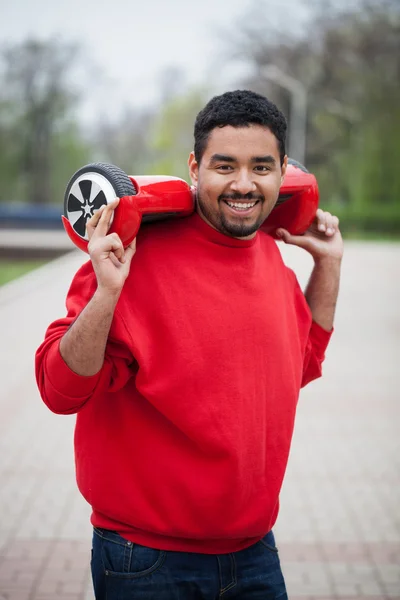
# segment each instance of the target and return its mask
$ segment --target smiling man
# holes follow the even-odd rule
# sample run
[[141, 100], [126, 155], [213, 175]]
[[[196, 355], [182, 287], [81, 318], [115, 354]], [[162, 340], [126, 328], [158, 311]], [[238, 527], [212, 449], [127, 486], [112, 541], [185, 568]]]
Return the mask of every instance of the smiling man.
[[[198, 212], [212, 227], [228, 235], [245, 239], [254, 235], [275, 205], [286, 170], [287, 160], [286, 156], [280, 157], [277, 139], [270, 129], [258, 124], [249, 124], [241, 128], [230, 125], [213, 129], [209, 136], [207, 145], [203, 152], [201, 147], [190, 155], [189, 165], [192, 181], [197, 185]], [[200, 117], [196, 126], [200, 127]]]
[[277, 233], [284, 241], [302, 247], [313, 256], [315, 265], [304, 295], [293, 272], [285, 266], [274, 240], [259, 228], [277, 201], [287, 164], [285, 148], [286, 121], [280, 111], [268, 99], [249, 91], [235, 91], [213, 98], [196, 118], [194, 151], [189, 156], [190, 177], [197, 188], [197, 210], [191, 217], [142, 227], [136, 241], [125, 249], [117, 235], [107, 233], [117, 201], [101, 209], [88, 223], [90, 261], [75, 275], [67, 299], [68, 315], [50, 325], [36, 358], [37, 380], [43, 399], [52, 411], [62, 414], [77, 413], [75, 448], [78, 487], [92, 507], [93, 540], [92, 573], [96, 599], [281, 599], [288, 598], [272, 531], [278, 515], [279, 495], [287, 464], [300, 388], [321, 375], [321, 367], [333, 325], [343, 247], [337, 218], [319, 209], [313, 224], [303, 236], [293, 236], [281, 228]]

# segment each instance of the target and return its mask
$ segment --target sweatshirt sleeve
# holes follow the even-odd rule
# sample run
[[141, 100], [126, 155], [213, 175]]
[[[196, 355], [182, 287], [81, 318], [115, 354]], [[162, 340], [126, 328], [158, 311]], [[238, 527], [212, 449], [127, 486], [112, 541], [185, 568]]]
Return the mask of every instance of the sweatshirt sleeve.
[[325, 352], [331, 337], [333, 330], [329, 332], [324, 329], [314, 321], [312, 321], [308, 337], [305, 354], [303, 368], [303, 374], [301, 387], [303, 387], [315, 379], [321, 377], [322, 373], [322, 364], [325, 358]]
[[88, 401], [107, 391], [115, 391], [122, 388], [134, 373], [133, 366], [135, 361], [126, 342], [127, 334], [124, 323], [116, 310], [108, 339], [103, 366], [97, 374], [87, 377], [79, 375], [72, 371], [64, 361], [59, 350], [60, 340], [90, 300], [96, 288], [96, 279], [90, 262], [83, 265], [74, 278], [67, 296], [67, 316], [52, 323], [46, 331], [45, 339], [36, 352], [35, 363], [35, 371], [37, 383], [42, 399], [51, 411], [60, 414], [70, 414], [78, 412]]
[[294, 273], [291, 269], [288, 269], [288, 273], [294, 287], [294, 301], [297, 318], [299, 338], [303, 349], [303, 369], [301, 387], [305, 386], [310, 382], [322, 376], [322, 364], [325, 358], [325, 352], [330, 340], [333, 330], [327, 331], [314, 321], [312, 319], [311, 311]]

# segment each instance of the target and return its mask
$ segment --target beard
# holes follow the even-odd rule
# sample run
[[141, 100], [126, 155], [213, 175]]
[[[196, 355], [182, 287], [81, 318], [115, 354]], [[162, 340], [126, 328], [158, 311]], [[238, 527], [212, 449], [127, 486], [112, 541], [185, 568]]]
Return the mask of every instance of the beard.
[[[215, 210], [207, 204], [203, 202], [201, 195], [197, 192], [197, 203], [200, 211], [209, 223], [216, 229], [222, 233], [231, 237], [238, 238], [242, 238], [247, 237], [255, 233], [260, 227], [265, 219], [265, 215], [260, 214], [256, 221], [248, 223], [244, 217], [237, 221], [229, 220], [223, 212]], [[264, 197], [262, 196], [249, 193], [244, 196], [239, 194], [224, 195], [218, 196], [218, 205], [226, 200], [251, 202], [252, 201], [264, 202]]]

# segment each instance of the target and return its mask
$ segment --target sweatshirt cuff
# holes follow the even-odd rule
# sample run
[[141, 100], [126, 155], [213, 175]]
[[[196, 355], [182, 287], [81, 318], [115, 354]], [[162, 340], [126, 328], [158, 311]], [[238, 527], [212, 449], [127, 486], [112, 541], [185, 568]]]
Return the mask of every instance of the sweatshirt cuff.
[[72, 398], [81, 398], [90, 394], [96, 386], [100, 377], [101, 369], [97, 374], [90, 376], [86, 376], [80, 375], [71, 370], [64, 360], [60, 353], [59, 348], [60, 341], [52, 345], [48, 352], [46, 363], [46, 375], [52, 387], [60, 393]]
[[314, 321], [312, 321], [309, 337], [312, 343], [313, 348], [315, 349], [316, 353], [319, 357], [323, 358], [327, 347], [331, 338], [334, 329], [327, 331]]

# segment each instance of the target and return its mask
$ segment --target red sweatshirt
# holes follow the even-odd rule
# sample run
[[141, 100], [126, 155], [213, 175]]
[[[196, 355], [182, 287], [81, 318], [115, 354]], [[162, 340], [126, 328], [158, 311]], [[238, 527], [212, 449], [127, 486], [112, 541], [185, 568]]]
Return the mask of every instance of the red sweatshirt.
[[284, 266], [274, 240], [263, 232], [246, 241], [234, 239], [215, 231], [196, 214], [188, 218], [142, 227], [137, 242], [137, 249], [113, 319], [103, 367], [99, 373], [87, 378], [71, 372], [59, 353], [59, 340], [93, 295], [97, 285], [90, 261], [74, 277], [67, 299], [68, 316], [51, 324], [36, 356], [36, 378], [44, 401], [54, 413], [77, 413], [75, 436], [76, 471], [79, 489], [93, 509], [92, 525], [115, 530], [131, 541], [159, 549], [211, 553], [225, 553], [240, 550], [260, 540], [274, 525], [278, 511], [278, 498], [287, 463], [300, 387], [321, 375], [321, 365], [330, 334], [312, 322], [310, 311], [293, 272]]

